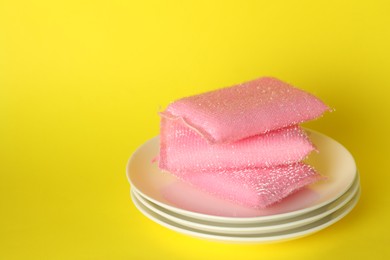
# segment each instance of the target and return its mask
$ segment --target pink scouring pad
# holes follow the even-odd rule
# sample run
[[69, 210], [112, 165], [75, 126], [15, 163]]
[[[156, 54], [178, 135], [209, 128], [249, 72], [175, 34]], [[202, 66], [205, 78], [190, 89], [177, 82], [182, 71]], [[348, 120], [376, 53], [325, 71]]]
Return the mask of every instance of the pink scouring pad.
[[173, 120], [161, 118], [159, 168], [168, 171], [220, 169], [223, 168], [232, 169], [236, 169], [256, 167], [265, 167], [283, 164], [288, 164], [304, 160], [314, 148], [308, 137], [301, 127], [296, 125], [285, 128], [272, 131], [262, 135], [258, 135], [240, 140], [233, 143], [210, 144], [194, 130], [190, 128], [180, 119]]
[[213, 171], [190, 171], [170, 172], [180, 179], [189, 183], [202, 190], [224, 199], [229, 200], [242, 205], [254, 208], [265, 208], [281, 200], [289, 195], [305, 186], [313, 183], [323, 178], [309, 165], [300, 162], [294, 164], [264, 168], [238, 169], [234, 170], [230, 169], [224, 169]]
[[165, 111], [161, 112], [160, 115], [168, 119], [174, 120], [178, 118], [182, 119], [184, 123], [205, 138], [211, 143], [216, 143], [233, 142], [245, 138], [260, 134], [266, 133], [273, 130], [290, 126], [314, 119], [322, 115], [325, 111], [330, 110], [321, 100], [311, 94], [296, 88], [286, 83], [274, 78], [265, 77], [230, 87], [193, 96], [180, 99], [170, 104]]

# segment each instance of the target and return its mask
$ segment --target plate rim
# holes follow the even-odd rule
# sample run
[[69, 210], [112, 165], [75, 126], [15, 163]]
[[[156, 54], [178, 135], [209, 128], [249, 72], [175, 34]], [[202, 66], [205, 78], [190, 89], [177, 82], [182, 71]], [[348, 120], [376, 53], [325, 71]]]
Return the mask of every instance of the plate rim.
[[[134, 158], [137, 153], [146, 143], [151, 142], [155, 139], [159, 138], [159, 136], [155, 136], [136, 149], [135, 151], [129, 159], [126, 168], [126, 175], [131, 187], [135, 187], [143, 196], [154, 203], [170, 210], [178, 213], [184, 215], [206, 219], [213, 221], [230, 222], [256, 222], [263, 221], [261, 222], [273, 221], [277, 219], [284, 219], [304, 214], [324, 206], [339, 198], [353, 185], [353, 181], [346, 186], [342, 191], [332, 198], [315, 205], [297, 210], [292, 211], [288, 212], [262, 216], [250, 217], [231, 217], [215, 215], [211, 215], [207, 214], [188, 210], [173, 206], [157, 200], [149, 196], [136, 187], [132, 181], [130, 175], [129, 168]], [[335, 139], [317, 131], [308, 128], [304, 128], [309, 134], [313, 133], [325, 138], [329, 139], [334, 142], [345, 150], [351, 158], [353, 163], [356, 170], [355, 175], [355, 179], [358, 172], [355, 159], [349, 150], [336, 140]]]
[[[341, 200], [336, 202], [336, 200], [330, 203], [337, 203], [328, 210], [329, 205], [326, 205], [313, 211], [319, 211], [319, 213], [308, 217], [303, 216], [312, 213], [312, 212], [298, 216], [292, 221], [282, 221], [282, 223], [278, 223], [278, 221], [261, 223], [244, 223], [247, 224], [253, 224], [253, 226], [247, 226], [243, 227], [237, 226], [223, 226], [224, 224], [237, 225], [236, 223], [227, 223], [221, 222], [199, 223], [184, 219], [179, 216], [173, 216], [168, 213], [156, 208], [152, 205], [148, 203], [148, 201], [139, 194], [137, 190], [133, 188], [131, 189], [132, 195], [135, 195], [139, 202], [155, 213], [176, 223], [194, 228], [214, 230], [213, 232], [228, 232], [234, 234], [238, 232], [248, 232], [252, 233], [261, 232], [269, 232], [279, 230], [286, 230], [314, 222], [329, 215], [338, 210], [348, 203], [358, 192], [360, 188], [360, 184], [359, 179], [356, 179], [352, 187], [345, 193], [341, 196], [348, 195]], [[207, 220], [201, 219], [196, 219], [204, 222], [208, 222]], [[189, 216], [181, 215], [185, 218]], [[220, 224], [218, 225], [212, 225], [214, 224]]]
[[[179, 227], [174, 224], [166, 223], [166, 221], [157, 218], [149, 213], [145, 213], [145, 209], [139, 208], [141, 207], [134, 199], [134, 197], [132, 197], [133, 202], [136, 208], [145, 216], [152, 221], [166, 228], [179, 233], [189, 236], [203, 239], [219, 241], [225, 242], [246, 243], [265, 243], [280, 242], [299, 238], [310, 235], [317, 232], [322, 230], [332, 225], [340, 220], [350, 213], [354, 209], [358, 202], [360, 198], [361, 194], [361, 189], [359, 184], [358, 191], [352, 199], [345, 205], [337, 211], [313, 223], [296, 228], [297, 229], [307, 226], [312, 225], [318, 221], [320, 224], [300, 231], [292, 232], [291, 233], [267, 236], [265, 234], [261, 234], [257, 237], [245, 237], [239, 236], [233, 237], [228, 235], [216, 234], [206, 234], [209, 233], [214, 233], [212, 232], [205, 232], [193, 230], [189, 230], [184, 227]], [[329, 220], [322, 223], [319, 222], [327, 217], [331, 216]], [[338, 213], [334, 218], [330, 215]]]

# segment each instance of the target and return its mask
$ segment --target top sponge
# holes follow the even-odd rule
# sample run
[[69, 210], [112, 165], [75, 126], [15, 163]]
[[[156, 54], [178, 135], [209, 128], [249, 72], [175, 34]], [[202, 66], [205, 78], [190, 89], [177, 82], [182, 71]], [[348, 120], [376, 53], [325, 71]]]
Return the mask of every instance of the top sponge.
[[232, 142], [249, 137], [285, 127], [294, 125], [320, 117], [326, 111], [331, 109], [320, 100], [311, 94], [290, 85], [275, 78], [264, 77], [258, 79], [222, 89], [180, 99], [170, 104], [165, 111], [161, 112], [161, 116], [170, 119], [175, 119], [180, 118], [191, 128], [201, 135], [211, 143], [219, 143]]

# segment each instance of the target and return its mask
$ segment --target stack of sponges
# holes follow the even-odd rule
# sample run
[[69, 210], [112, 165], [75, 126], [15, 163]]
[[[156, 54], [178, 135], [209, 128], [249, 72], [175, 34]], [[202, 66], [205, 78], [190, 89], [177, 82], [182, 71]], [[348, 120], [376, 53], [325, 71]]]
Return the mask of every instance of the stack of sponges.
[[302, 162], [315, 148], [306, 133], [298, 124], [317, 118], [329, 109], [322, 101], [310, 94], [274, 78], [261, 78], [246, 83], [181, 99], [171, 103], [161, 114], [159, 168], [169, 172], [180, 179], [217, 196], [250, 207], [263, 208], [279, 201], [305, 186], [313, 183], [323, 178], [309, 165]]

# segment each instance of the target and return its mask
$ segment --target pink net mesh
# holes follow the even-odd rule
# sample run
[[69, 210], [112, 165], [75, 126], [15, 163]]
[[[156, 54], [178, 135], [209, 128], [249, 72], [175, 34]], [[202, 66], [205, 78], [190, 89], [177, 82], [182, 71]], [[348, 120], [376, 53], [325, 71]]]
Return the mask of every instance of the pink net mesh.
[[297, 125], [273, 131], [263, 135], [259, 135], [240, 140], [233, 143], [210, 144], [194, 130], [190, 128], [180, 119], [171, 119], [161, 118], [160, 146], [159, 167], [164, 170], [168, 171], [192, 169], [204, 170], [205, 169], [216, 169], [223, 168], [236, 169], [252, 167], [260, 167], [271, 166], [296, 162], [303, 160], [314, 148], [304, 131]]
[[194, 96], [184, 98], [171, 103], [161, 115], [167, 118], [182, 118], [187, 125], [195, 130], [211, 142], [231, 142], [277, 129], [293, 125], [319, 117], [329, 108], [320, 100], [314, 96], [306, 92], [296, 88], [275, 78], [260, 78], [255, 80], [244, 83], [231, 87], [209, 92]]
[[189, 183], [203, 190], [221, 198], [250, 207], [257, 208], [264, 208], [273, 204], [281, 200], [296, 191], [307, 185], [314, 183], [322, 178], [313, 168], [306, 164], [302, 163], [294, 163], [294, 164], [264, 168], [236, 169], [223, 169], [212, 171], [200, 171], [196, 170], [188, 171], [170, 172], [180, 179]]
[[203, 190], [221, 197], [250, 207], [263, 208], [281, 200], [293, 192], [322, 178], [312, 167], [301, 162], [314, 148], [304, 131], [297, 125], [302, 122], [317, 118], [329, 109], [322, 101], [312, 95], [273, 78], [262, 78], [227, 88], [181, 99], [170, 104], [165, 111], [160, 113], [161, 123], [159, 165], [161, 169], [169, 172]]

